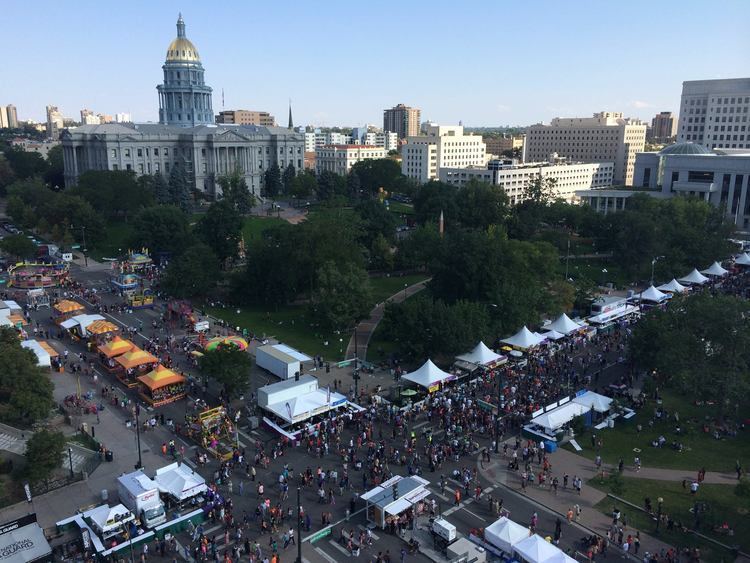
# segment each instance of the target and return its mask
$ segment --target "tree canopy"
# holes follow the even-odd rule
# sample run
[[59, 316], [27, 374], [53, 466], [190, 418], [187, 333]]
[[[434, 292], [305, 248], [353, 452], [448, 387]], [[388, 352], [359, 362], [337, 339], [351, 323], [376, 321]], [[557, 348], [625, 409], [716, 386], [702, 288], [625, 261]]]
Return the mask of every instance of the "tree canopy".
[[215, 253], [206, 244], [198, 243], [189, 247], [182, 253], [170, 261], [163, 278], [162, 285], [169, 295], [179, 298], [187, 298], [206, 297], [216, 285], [220, 277], [219, 266], [219, 261]]
[[345, 329], [350, 325], [366, 317], [370, 310], [371, 290], [368, 276], [365, 270], [361, 267], [351, 263], [346, 263], [340, 266], [330, 260], [321, 265], [317, 272], [317, 285], [312, 297], [312, 310], [316, 319], [321, 321], [322, 325], [332, 330]]
[[69, 190], [70, 195], [79, 196], [90, 204], [98, 214], [109, 219], [120, 218], [126, 220], [141, 209], [153, 205], [155, 200], [153, 190], [147, 181], [139, 181], [133, 171], [99, 171], [91, 170], [83, 173], [80, 177], [77, 185]]
[[26, 468], [26, 474], [30, 482], [35, 483], [46, 480], [50, 477], [55, 470], [61, 467], [66, 443], [65, 436], [60, 432], [49, 431], [45, 428], [34, 433], [27, 441], [25, 455], [27, 463]]
[[192, 242], [193, 238], [190, 228], [188, 217], [182, 210], [177, 207], [169, 205], [158, 205], [143, 209], [133, 218], [133, 237], [131, 244], [136, 248], [146, 247], [151, 252], [163, 252], [170, 253], [174, 256], [178, 255]]
[[196, 228], [196, 233], [213, 251], [219, 259], [223, 263], [237, 255], [242, 232], [243, 218], [230, 201], [225, 200], [212, 203], [203, 217], [199, 221]]
[[199, 360], [199, 368], [203, 375], [214, 379], [223, 386], [224, 392], [229, 398], [235, 397], [248, 387], [252, 362], [248, 353], [232, 345], [220, 345], [214, 350], [205, 352]]

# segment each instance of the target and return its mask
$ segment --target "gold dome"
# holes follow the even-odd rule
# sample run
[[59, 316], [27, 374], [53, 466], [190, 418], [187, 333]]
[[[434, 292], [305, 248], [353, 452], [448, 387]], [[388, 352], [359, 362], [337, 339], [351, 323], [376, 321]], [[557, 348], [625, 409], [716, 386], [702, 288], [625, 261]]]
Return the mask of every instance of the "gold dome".
[[167, 52], [166, 61], [171, 62], [200, 62], [200, 57], [197, 50], [189, 39], [182, 37], [178, 37], [170, 43]]

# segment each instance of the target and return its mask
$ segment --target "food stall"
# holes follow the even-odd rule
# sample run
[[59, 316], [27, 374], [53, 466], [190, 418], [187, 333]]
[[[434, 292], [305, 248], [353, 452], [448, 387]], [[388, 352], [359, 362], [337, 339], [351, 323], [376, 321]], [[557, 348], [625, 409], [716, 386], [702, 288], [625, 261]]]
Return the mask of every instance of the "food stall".
[[185, 435], [200, 445], [218, 459], [225, 461], [231, 459], [234, 452], [233, 442], [235, 441], [235, 427], [233, 422], [229, 417], [224, 406], [204, 410], [195, 414], [186, 414], [186, 424], [184, 428]]
[[563, 563], [574, 562], [575, 560], [566, 555], [560, 549], [537, 534], [535, 534], [513, 545], [513, 550], [514, 558], [519, 561], [529, 563], [543, 563], [547, 561], [553, 561]]
[[202, 476], [185, 464], [176, 462], [156, 470], [154, 480], [158, 487], [161, 494], [166, 496], [172, 503], [180, 505], [198, 497], [207, 491], [206, 481]]
[[83, 305], [75, 301], [66, 299], [59, 301], [53, 305], [52, 309], [54, 322], [59, 325], [60, 324], [74, 316], [81, 314], [86, 309]]
[[117, 333], [120, 331], [119, 327], [110, 321], [102, 320], [96, 320], [89, 325], [86, 330], [89, 336], [89, 349], [92, 350], [97, 346], [103, 343], [105, 343]]
[[402, 380], [409, 381], [424, 389], [429, 393], [435, 392], [441, 389], [443, 385], [458, 378], [456, 375], [444, 371], [437, 367], [429, 358], [418, 370], [406, 374], [401, 377]]
[[21, 342], [21, 346], [25, 349], [30, 350], [35, 356], [37, 361], [37, 365], [41, 367], [50, 368], [51, 366], [51, 357], [48, 351], [36, 340], [26, 340]]
[[128, 528], [136, 526], [135, 515], [122, 504], [118, 504], [112, 507], [106, 505], [102, 505], [89, 510], [82, 514], [83, 519], [91, 526], [103, 542], [115, 537], [120, 536], [126, 531], [132, 536], [137, 534], [132, 533]]
[[[531, 533], [530, 529], [504, 516], [503, 516], [485, 528], [483, 532], [483, 538], [477, 538], [482, 540], [492, 548], [499, 550], [508, 556], [512, 555], [513, 546], [529, 537]], [[474, 537], [471, 537], [472, 541], [476, 541]]]
[[154, 308], [154, 296], [151, 289], [145, 288], [147, 289], [127, 291], [123, 293], [124, 295], [127, 306], [132, 309]]
[[119, 336], [115, 336], [114, 338], [107, 342], [98, 346], [97, 349], [99, 353], [100, 360], [104, 368], [111, 372], [120, 366], [115, 362], [115, 358], [133, 350], [135, 346], [133, 343], [128, 340], [124, 339]]
[[159, 359], [147, 352], [135, 346], [134, 345], [132, 350], [114, 358], [115, 363], [119, 365], [115, 375], [121, 383], [130, 388], [138, 387], [138, 376], [149, 371], [159, 363]]
[[504, 364], [508, 361], [507, 356], [496, 353], [480, 341], [472, 351], [466, 354], [456, 356], [456, 363], [457, 367], [469, 371], [473, 371], [477, 369], [491, 369]]
[[366, 503], [366, 512], [367, 520], [382, 529], [386, 529], [400, 519], [414, 519], [426, 510], [423, 500], [431, 494], [428, 488], [429, 481], [415, 475], [405, 477], [397, 475], [360, 496]]
[[186, 394], [185, 387], [185, 377], [162, 365], [158, 365], [155, 369], [148, 373], [138, 377], [138, 379], [143, 385], [139, 394], [148, 403], [155, 408], [184, 398]]

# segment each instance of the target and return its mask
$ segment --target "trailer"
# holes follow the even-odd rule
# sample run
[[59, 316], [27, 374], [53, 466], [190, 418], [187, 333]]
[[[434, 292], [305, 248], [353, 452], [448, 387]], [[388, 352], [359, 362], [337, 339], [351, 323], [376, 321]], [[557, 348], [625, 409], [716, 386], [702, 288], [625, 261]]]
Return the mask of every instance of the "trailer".
[[293, 378], [297, 375], [302, 375], [303, 363], [312, 361], [312, 358], [288, 346], [281, 344], [259, 346], [256, 351], [256, 364], [260, 367], [282, 379], [289, 379]]
[[122, 504], [138, 517], [145, 527], [152, 528], [166, 522], [166, 512], [159, 495], [159, 488], [156, 483], [139, 470], [131, 473], [122, 475], [117, 479], [119, 496]]

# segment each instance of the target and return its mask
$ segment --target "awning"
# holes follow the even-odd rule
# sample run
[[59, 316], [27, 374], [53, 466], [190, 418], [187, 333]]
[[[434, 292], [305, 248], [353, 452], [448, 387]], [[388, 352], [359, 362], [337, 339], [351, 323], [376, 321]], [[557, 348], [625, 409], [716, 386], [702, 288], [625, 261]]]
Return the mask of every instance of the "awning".
[[124, 368], [128, 369], [148, 364], [158, 363], [158, 359], [149, 353], [134, 346], [133, 350], [115, 358], [115, 361]]
[[25, 563], [45, 559], [51, 560], [52, 550], [41, 528], [37, 522], [36, 514], [31, 514], [0, 525], [0, 563]]
[[450, 381], [456, 379], [456, 376], [440, 369], [429, 359], [417, 370], [403, 375], [401, 379], [413, 382], [422, 387], [428, 389], [440, 383]]
[[134, 344], [131, 342], [116, 335], [112, 340], [97, 347], [98, 351], [108, 358], [112, 358], [128, 352], [135, 348]]
[[711, 264], [708, 268], [702, 271], [701, 273], [711, 276], [719, 277], [728, 274], [728, 271], [722, 267], [719, 263], [715, 261], [715, 262]]
[[62, 300], [54, 305], [53, 307], [57, 312], [61, 314], [65, 314], [77, 311], [80, 311], [84, 310], [84, 306], [74, 301], [68, 300]]
[[647, 289], [640, 293], [640, 300], [656, 303], [660, 303], [671, 298], [671, 295], [662, 292], [658, 289], [652, 285]]
[[60, 354], [45, 341], [38, 341], [40, 346], [51, 356], [49, 357], [56, 357]]
[[93, 322], [86, 328], [87, 332], [93, 335], [99, 335], [117, 331], [120, 329], [116, 325], [108, 321], [104, 320], [97, 320]]
[[704, 284], [709, 281], [707, 277], [703, 275], [694, 268], [689, 274], [684, 277], [679, 279], [678, 281], [684, 284], [693, 285], [700, 285]]
[[524, 349], [531, 348], [538, 345], [545, 340], [543, 337], [531, 332], [525, 325], [521, 330], [511, 337], [502, 340], [502, 342], [514, 347]]
[[148, 373], [138, 377], [138, 380], [145, 385], [152, 391], [166, 386], [185, 382], [185, 377], [162, 365], [158, 365], [155, 369]]

